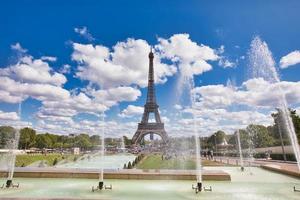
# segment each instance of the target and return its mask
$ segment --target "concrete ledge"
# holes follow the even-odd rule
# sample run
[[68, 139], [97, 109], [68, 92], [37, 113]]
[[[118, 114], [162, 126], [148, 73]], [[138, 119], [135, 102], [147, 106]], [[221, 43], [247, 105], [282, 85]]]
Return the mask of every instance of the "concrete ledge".
[[300, 179], [300, 172], [295, 171], [283, 168], [281, 166], [275, 165], [269, 164], [271, 165], [262, 165], [261, 167], [268, 170], [276, 172], [287, 175], [295, 177]]
[[[192, 170], [139, 170], [133, 169], [131, 170], [105, 170], [104, 175], [104, 179], [129, 179], [152, 180], [196, 180], [196, 171]], [[50, 168], [46, 169], [40, 168], [17, 168], [14, 173], [14, 177], [35, 178], [80, 178], [97, 179], [99, 176], [99, 171], [86, 169], [64, 169]], [[204, 170], [202, 176], [203, 180], [220, 181], [230, 181], [231, 179], [230, 175], [224, 171], [218, 170]], [[2, 171], [0, 174], [1, 177], [6, 177], [8, 173]]]

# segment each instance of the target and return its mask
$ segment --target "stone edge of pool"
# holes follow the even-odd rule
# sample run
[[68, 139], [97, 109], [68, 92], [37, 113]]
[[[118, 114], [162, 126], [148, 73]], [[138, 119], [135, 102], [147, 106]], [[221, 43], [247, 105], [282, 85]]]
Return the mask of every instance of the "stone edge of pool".
[[268, 165], [261, 165], [262, 168], [268, 170], [279, 173], [286, 175], [293, 176], [291, 177], [299, 178], [300, 180], [300, 173], [287, 168], [283, 168], [277, 165], [274, 165], [270, 164]]
[[[150, 180], [196, 180], [196, 171], [192, 170], [141, 170], [133, 169], [131, 170], [105, 170], [104, 175], [104, 179], [117, 179]], [[85, 169], [53, 169], [25, 168], [17, 168], [14, 173], [14, 177], [27, 178], [78, 178], [97, 179], [99, 176], [99, 171], [95, 170]], [[231, 175], [221, 170], [204, 170], [202, 176], [203, 180], [216, 181], [231, 181]], [[8, 176], [6, 171], [0, 171], [0, 176], [4, 177]]]

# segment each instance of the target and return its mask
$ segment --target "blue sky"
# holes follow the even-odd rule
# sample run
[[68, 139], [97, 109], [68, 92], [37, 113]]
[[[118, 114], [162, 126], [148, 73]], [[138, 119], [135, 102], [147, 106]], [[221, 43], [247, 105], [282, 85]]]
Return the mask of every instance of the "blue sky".
[[[216, 129], [222, 128], [230, 132], [242, 124], [238, 121], [212, 120], [213, 116], [231, 116], [229, 112], [238, 115], [245, 106], [232, 103], [222, 107], [219, 102], [229, 101], [231, 97], [221, 100], [222, 93], [212, 94], [206, 91], [204, 86], [226, 85], [229, 79], [243, 91], [242, 84], [250, 78], [248, 72], [249, 63], [248, 54], [251, 41], [257, 36], [267, 43], [280, 74], [281, 80], [289, 83], [288, 89], [291, 93], [298, 88], [300, 65], [298, 50], [300, 50], [299, 1], [239, 1], [156, 1], [71, 1], [35, 1], [1, 1], [0, 12], [1, 29], [0, 34], [0, 66], [3, 70], [0, 75], [14, 81], [1, 88], [0, 119], [2, 124], [21, 125], [30, 125], [42, 132], [47, 131], [65, 134], [71, 132], [97, 132], [99, 123], [97, 114], [101, 113], [100, 103], [105, 92], [106, 106], [106, 121], [109, 126], [121, 126], [108, 132], [113, 136], [132, 135], [141, 116], [141, 107], [144, 103], [146, 92], [144, 81], [147, 64], [137, 67], [143, 61], [147, 62], [145, 55], [146, 49], [142, 53], [140, 48], [155, 45], [159, 64], [158, 68], [164, 70], [159, 76], [162, 82], [157, 85], [157, 95], [161, 113], [165, 120], [170, 134], [179, 135], [188, 133], [188, 102], [178, 97], [178, 83], [181, 67], [188, 62], [187, 68], [199, 60], [204, 61], [196, 68], [202, 72], [193, 73], [196, 87], [203, 87], [199, 94], [204, 107], [199, 114], [199, 124], [203, 125], [202, 134], [209, 134]], [[24, 63], [31, 68], [35, 59], [49, 65], [44, 74], [34, 78], [24, 79], [24, 71], [15, 71], [25, 66], [17, 64]], [[108, 65], [94, 64], [96, 46], [103, 47], [103, 51], [109, 50], [110, 56], [106, 57], [98, 52], [102, 59], [112, 59]], [[111, 64], [122, 67], [123, 72], [134, 74], [135, 69], [141, 74], [131, 77], [124, 74], [123, 78], [114, 78], [109, 68]], [[248, 108], [243, 112], [258, 112], [263, 124], [271, 123], [269, 116], [273, 106], [261, 110]], [[45, 91], [50, 87], [54, 94], [50, 97], [48, 92], [41, 94], [22, 88], [25, 83], [42, 84], [33, 86]], [[291, 98], [290, 106], [298, 110], [300, 99], [288, 93], [286, 98]], [[80, 93], [95, 101], [88, 105], [82, 104], [84, 108], [80, 108]], [[16, 98], [22, 96], [22, 110], [21, 121], [16, 115], [19, 100], [12, 100], [12, 96]], [[113, 49], [119, 42], [124, 42], [119, 47], [124, 54], [121, 62]], [[131, 87], [119, 89], [126, 93], [121, 97], [114, 97], [110, 92], [119, 87]], [[203, 57], [204, 50], [197, 50], [203, 44], [215, 54]], [[139, 52], [129, 63], [130, 47]], [[99, 77], [99, 81], [92, 77], [94, 68], [107, 68], [94, 73]], [[217, 98], [214, 103], [206, 103], [203, 99], [210, 99]], [[59, 105], [61, 96], [67, 103]], [[57, 93], [61, 94], [56, 103], [54, 100]], [[173, 130], [174, 124], [183, 125]], [[217, 91], [221, 88], [213, 88], [208, 91]], [[196, 55], [189, 59], [186, 54]], [[126, 70], [136, 64], [137, 68]], [[198, 45], [193, 49], [188, 45]], [[176, 41], [182, 44], [176, 47]], [[68, 104], [77, 104], [77, 108]], [[24, 57], [32, 60], [24, 61]], [[212, 126], [204, 130], [204, 126]], [[162, 40], [169, 44], [163, 45]], [[89, 58], [82, 58], [88, 54]], [[65, 65], [66, 72], [62, 72]], [[184, 104], [175, 108], [177, 104]], [[127, 38], [132, 38], [131, 43]], [[47, 76], [44, 80], [43, 75]]]

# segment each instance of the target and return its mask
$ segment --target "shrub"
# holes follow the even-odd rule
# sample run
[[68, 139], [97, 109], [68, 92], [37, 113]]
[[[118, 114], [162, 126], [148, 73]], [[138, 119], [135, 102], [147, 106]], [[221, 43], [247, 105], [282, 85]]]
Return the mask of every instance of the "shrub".
[[58, 163], [58, 159], [56, 157], [53, 162], [53, 166], [54, 166]]
[[132, 169], [132, 165], [130, 161], [129, 160], [127, 167], [127, 169]]

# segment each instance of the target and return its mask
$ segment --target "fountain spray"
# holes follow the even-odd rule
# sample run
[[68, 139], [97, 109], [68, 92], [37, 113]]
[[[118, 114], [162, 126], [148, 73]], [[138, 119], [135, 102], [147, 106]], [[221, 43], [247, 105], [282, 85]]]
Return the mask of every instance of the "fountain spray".
[[236, 133], [237, 139], [239, 152], [240, 158], [240, 163], [241, 171], [244, 171], [244, 164], [242, 151], [240, 137], [240, 132], [238, 129]]
[[264, 42], [257, 36], [253, 40], [251, 43], [251, 47], [249, 52], [250, 68], [251, 73], [253, 78], [261, 78], [271, 84], [278, 84], [278, 90], [277, 101], [278, 106], [281, 111], [283, 122], [283, 129], [289, 137], [296, 159], [298, 168], [300, 172], [300, 150], [299, 145], [294, 127], [288, 106], [285, 94], [280, 84], [280, 80], [271, 51], [269, 50], [268, 45]]
[[[18, 149], [18, 145], [20, 136], [20, 129], [19, 127], [17, 131], [16, 129], [14, 136], [14, 139], [9, 142], [11, 142], [9, 146], [10, 146], [9, 151], [8, 153], [10, 154], [9, 159], [9, 164], [8, 175], [5, 188], [15, 187], [19, 187], [19, 183], [16, 185], [13, 184], [13, 179], [15, 167], [16, 156], [16, 152], [14, 152]], [[18, 105], [18, 115], [20, 120], [21, 120], [22, 106], [22, 101], [20, 101]]]
[[112, 185], [108, 186], [104, 185], [104, 164], [103, 166], [104, 159], [105, 143], [105, 139], [104, 120], [104, 115], [105, 117], [104, 110], [101, 115], [102, 119], [101, 117], [102, 124], [100, 137], [101, 141], [100, 157], [101, 159], [101, 166], [99, 174], [99, 180], [98, 184], [96, 188], [92, 187], [92, 192], [93, 192], [97, 190], [101, 190], [100, 191], [104, 189], [112, 189]]
[[101, 136], [101, 147], [100, 151], [101, 161], [101, 169], [99, 175], [99, 184], [98, 186], [101, 191], [103, 189], [104, 181], [104, 177], [103, 175], [104, 171], [103, 166], [104, 156], [104, 152], [105, 148], [104, 147], [105, 143], [104, 138], [104, 110], [102, 113], [102, 119]]

